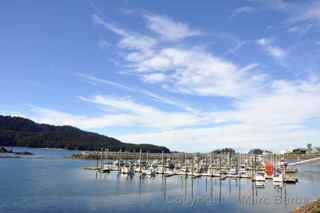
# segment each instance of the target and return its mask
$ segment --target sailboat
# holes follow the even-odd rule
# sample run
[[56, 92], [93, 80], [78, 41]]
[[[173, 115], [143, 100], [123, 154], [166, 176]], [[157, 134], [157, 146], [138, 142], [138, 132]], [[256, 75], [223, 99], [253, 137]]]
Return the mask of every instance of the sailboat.
[[142, 174], [148, 176], [154, 177], [156, 175], [156, 171], [152, 168], [148, 168], [150, 169], [146, 169], [142, 171]]
[[256, 187], [264, 187], [265, 182], [266, 180], [265, 176], [265, 172], [257, 172], [255, 176], [255, 181]]
[[133, 175], [134, 173], [134, 171], [132, 167], [130, 166], [124, 166], [122, 167], [121, 167], [120, 171], [122, 174]]
[[164, 175], [167, 177], [170, 177], [176, 175], [176, 173], [172, 170], [167, 170]]
[[281, 172], [280, 171], [276, 171], [273, 176], [273, 182], [283, 182], [284, 178], [283, 180], [283, 176]]
[[228, 172], [227, 177], [232, 178], [239, 178], [240, 176], [236, 168], [231, 168]]
[[255, 179], [255, 181], [260, 182], [265, 182], [266, 180], [265, 176], [265, 172], [256, 172]]

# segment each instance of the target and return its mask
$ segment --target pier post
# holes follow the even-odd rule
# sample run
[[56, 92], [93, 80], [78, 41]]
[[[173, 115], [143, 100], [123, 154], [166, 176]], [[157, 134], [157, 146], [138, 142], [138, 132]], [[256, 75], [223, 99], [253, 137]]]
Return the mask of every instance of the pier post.
[[96, 161], [97, 159], [96, 164], [96, 168], [98, 171], [99, 165], [99, 155], [97, 150], [96, 153]]
[[161, 155], [162, 167], [162, 171], [161, 171], [163, 175], [164, 173], [164, 153], [162, 150]]
[[222, 167], [221, 163], [222, 165], [221, 158], [221, 152], [219, 155], [219, 169], [220, 175], [221, 177], [221, 171]]
[[101, 148], [100, 159], [101, 163], [100, 161], [100, 168], [102, 171], [103, 167], [103, 148]]
[[194, 156], [192, 156], [192, 177], [194, 174]]
[[251, 175], [253, 181], [254, 179], [254, 158], [252, 154], [251, 156]]
[[285, 155], [284, 153], [283, 158], [284, 163], [283, 168], [283, 179], [286, 183], [286, 166], [287, 168]]
[[213, 175], [213, 152], [211, 152], [210, 155], [210, 174], [212, 178]]
[[140, 149], [139, 158], [139, 171], [141, 174], [141, 167], [142, 153], [142, 149]]
[[120, 173], [120, 166], [121, 154], [122, 150], [120, 148], [118, 158], [118, 169]]
[[108, 170], [110, 168], [109, 165], [109, 160], [108, 162], [109, 154], [109, 150], [107, 147], [105, 150], [105, 154], [104, 159], [105, 157], [105, 162], [107, 162]]
[[256, 154], [254, 154], [254, 176], [256, 173]]
[[187, 167], [186, 158], [186, 153], [184, 153], [184, 161], [185, 171], [185, 175], [187, 175], [187, 169], [188, 171]]

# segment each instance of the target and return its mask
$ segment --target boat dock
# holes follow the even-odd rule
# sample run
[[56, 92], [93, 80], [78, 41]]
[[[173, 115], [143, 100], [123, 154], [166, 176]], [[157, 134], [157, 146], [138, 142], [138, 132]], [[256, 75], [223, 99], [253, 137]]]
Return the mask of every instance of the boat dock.
[[298, 180], [294, 173], [298, 172], [296, 168], [288, 167], [284, 155], [276, 155], [272, 154], [267, 156], [261, 156], [250, 154], [233, 154], [228, 153], [216, 154], [212, 153], [208, 154], [174, 153], [145, 153], [141, 150], [136, 153], [110, 152], [106, 149], [103, 149], [98, 152], [90, 153], [86, 153], [90, 159], [96, 159], [96, 165], [84, 168], [87, 170], [92, 170], [101, 173], [106, 173], [115, 172], [130, 175], [135, 175], [152, 176], [161, 175], [167, 178], [174, 176], [182, 176], [194, 178], [208, 177], [213, 178], [218, 178], [222, 180], [229, 179], [250, 179], [255, 182], [258, 187], [263, 187], [265, 181], [272, 181], [275, 183], [296, 183]]

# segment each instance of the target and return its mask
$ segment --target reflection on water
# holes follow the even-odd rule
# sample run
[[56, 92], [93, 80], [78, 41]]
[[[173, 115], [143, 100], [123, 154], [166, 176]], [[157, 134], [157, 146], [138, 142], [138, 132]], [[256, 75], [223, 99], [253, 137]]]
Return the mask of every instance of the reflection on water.
[[[313, 197], [309, 190], [299, 191], [304, 187], [300, 184], [294, 185], [282, 184], [274, 185], [271, 181], [267, 181], [264, 188], [257, 188], [253, 181], [246, 179], [231, 179], [223, 180], [216, 178], [205, 177], [194, 179], [189, 177], [177, 176], [167, 178], [163, 176], [158, 176], [154, 178], [139, 175], [133, 176], [110, 174], [96, 174], [98, 178], [106, 179], [114, 177], [119, 185], [125, 181], [137, 186], [138, 195], [141, 197], [142, 194], [148, 193], [152, 184], [152, 193], [158, 193], [158, 185], [159, 189], [161, 208], [165, 207], [173, 207], [177, 209], [191, 208], [195, 209], [200, 208], [208, 211], [215, 209], [225, 208], [226, 205], [231, 205], [240, 212], [254, 212], [258, 210], [263, 213], [263, 209], [268, 208], [267, 213], [271, 208], [275, 212], [289, 212], [289, 210], [302, 205]], [[319, 189], [319, 182], [312, 191], [318, 193], [315, 188]], [[121, 193], [118, 186], [115, 192], [117, 194]]]
[[[267, 181], [264, 188], [257, 188], [254, 183], [246, 179], [230, 179], [222, 180], [215, 178], [204, 177], [195, 179], [176, 176], [166, 178], [159, 175], [153, 178], [147, 177], [122, 175], [117, 173], [103, 174], [81, 169], [95, 163], [88, 161], [58, 159], [34, 159], [0, 159], [0, 212], [112, 212], [221, 212], [269, 212], [278, 213], [287, 212], [309, 200], [320, 197], [320, 164], [315, 164], [300, 168], [298, 174], [299, 182], [295, 185], [273, 185], [272, 181]], [[50, 156], [57, 156], [61, 154], [51, 153]], [[41, 154], [48, 151], [40, 150]]]

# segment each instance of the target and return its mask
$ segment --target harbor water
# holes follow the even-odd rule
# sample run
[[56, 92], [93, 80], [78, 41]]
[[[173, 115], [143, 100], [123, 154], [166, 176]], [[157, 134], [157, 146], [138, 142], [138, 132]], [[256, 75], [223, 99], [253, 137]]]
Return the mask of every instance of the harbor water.
[[298, 183], [293, 185], [289, 184], [277, 186], [273, 185], [272, 181], [267, 181], [264, 188], [257, 188], [250, 179], [231, 179], [221, 180], [217, 178], [203, 177], [195, 179], [176, 176], [165, 178], [160, 175], [153, 177], [140, 177], [140, 175], [128, 176], [115, 173], [102, 174], [82, 169], [85, 167], [94, 165], [96, 161], [82, 160], [72, 160], [63, 158], [75, 153], [67, 150], [51, 150], [19, 148], [23, 151], [29, 151], [36, 154], [31, 157], [11, 159], [7, 158], [0, 158], [0, 212], [66, 212], [70, 213], [75, 212], [180, 212], [268, 212], [279, 213], [288, 212], [310, 200], [320, 197], [320, 164], [316, 163], [299, 167]]

